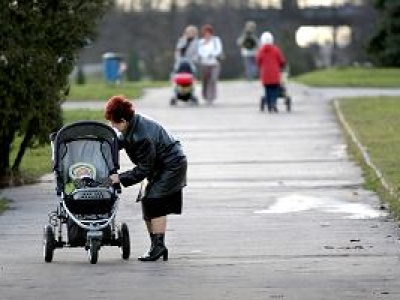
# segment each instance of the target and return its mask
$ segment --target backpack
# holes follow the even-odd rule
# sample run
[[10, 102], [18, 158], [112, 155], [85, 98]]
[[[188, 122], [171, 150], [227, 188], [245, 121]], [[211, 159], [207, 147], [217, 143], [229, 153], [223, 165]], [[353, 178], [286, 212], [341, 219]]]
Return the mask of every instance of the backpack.
[[257, 47], [257, 42], [256, 38], [252, 35], [250, 34], [246, 34], [246, 36], [243, 40], [242, 45], [243, 48], [251, 50]]

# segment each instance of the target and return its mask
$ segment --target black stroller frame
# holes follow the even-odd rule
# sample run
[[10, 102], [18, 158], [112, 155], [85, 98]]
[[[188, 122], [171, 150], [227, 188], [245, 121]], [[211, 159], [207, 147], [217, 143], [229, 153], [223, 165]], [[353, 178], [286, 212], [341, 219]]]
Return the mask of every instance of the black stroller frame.
[[[91, 121], [80, 121], [65, 126], [51, 136], [53, 161], [53, 169], [56, 181], [56, 193], [59, 198], [59, 202], [56, 210], [49, 213], [49, 223], [44, 227], [43, 246], [43, 254], [46, 262], [52, 262], [55, 249], [66, 247], [83, 247], [87, 250], [90, 263], [95, 264], [98, 260], [98, 253], [101, 247], [106, 245], [120, 247], [122, 259], [129, 259], [130, 253], [130, 242], [128, 226], [124, 222], [117, 226], [115, 222], [121, 189], [119, 185], [111, 185], [108, 177], [119, 170], [118, 138], [114, 130], [103, 123]], [[92, 177], [85, 174], [71, 181], [71, 176], [80, 175], [83, 171], [91, 173]], [[64, 228], [67, 227], [68, 241], [63, 238]]]
[[285, 68], [281, 73], [281, 81], [279, 90], [279, 94], [278, 98], [282, 98], [284, 99], [284, 103], [286, 107], [287, 112], [291, 112], [292, 110], [292, 98], [288, 93], [287, 85], [288, 79], [289, 73], [288, 75], [288, 70]]

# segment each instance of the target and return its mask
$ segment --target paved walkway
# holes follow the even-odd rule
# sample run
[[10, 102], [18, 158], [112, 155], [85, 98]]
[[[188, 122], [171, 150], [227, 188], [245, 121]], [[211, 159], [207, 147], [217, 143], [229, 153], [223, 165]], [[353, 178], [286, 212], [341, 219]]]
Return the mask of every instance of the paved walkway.
[[[189, 184], [185, 192], [184, 215], [170, 217], [167, 241], [170, 251], [169, 262], [141, 263], [134, 259], [148, 247], [148, 241], [140, 215], [140, 207], [132, 201], [136, 197], [137, 187], [132, 187], [123, 191], [118, 219], [127, 222], [130, 228], [132, 247], [132, 259], [126, 262], [120, 259], [119, 249], [112, 247], [102, 247], [98, 264], [90, 266], [83, 249], [56, 249], [53, 264], [43, 263], [41, 249], [41, 231], [47, 220], [47, 212], [55, 208], [54, 182], [45, 182], [36, 185], [4, 190], [1, 195], [14, 199], [12, 209], [0, 217], [0, 300], [38, 299], [42, 300], [65, 299], [189, 299], [193, 300], [246, 299], [336, 299], [400, 299], [399, 236], [398, 226], [380, 206], [376, 195], [362, 188], [363, 179], [360, 168], [348, 159], [342, 132], [337, 122], [329, 99], [335, 95], [399, 93], [395, 91], [324, 89], [311, 89], [296, 85], [289, 87], [294, 100], [293, 113], [285, 113], [282, 101], [278, 115], [261, 114], [257, 109], [261, 90], [257, 83], [238, 82], [220, 84], [220, 99], [212, 106], [189, 107], [184, 104], [172, 109], [168, 104], [171, 89], [150, 90], [144, 100], [137, 103], [137, 109], [161, 121], [181, 140], [189, 158]], [[130, 168], [129, 162], [123, 156], [122, 169]], [[83, 105], [97, 108], [92, 102]]]

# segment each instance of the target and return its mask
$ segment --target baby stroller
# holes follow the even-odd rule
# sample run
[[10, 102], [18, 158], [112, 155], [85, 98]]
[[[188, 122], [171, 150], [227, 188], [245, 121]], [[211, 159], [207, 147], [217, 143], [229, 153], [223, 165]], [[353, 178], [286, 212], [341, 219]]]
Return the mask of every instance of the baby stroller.
[[198, 98], [194, 94], [194, 86], [195, 80], [193, 67], [191, 63], [187, 60], [184, 59], [180, 61], [178, 66], [173, 76], [172, 75], [172, 80], [174, 87], [174, 95], [171, 99], [169, 104], [173, 106], [177, 104], [178, 100], [192, 104], [198, 105]]
[[[101, 247], [106, 245], [120, 247], [122, 259], [128, 259], [130, 255], [130, 242], [128, 226], [124, 222], [119, 226], [115, 225], [118, 201], [121, 190], [120, 186], [112, 185], [109, 179], [109, 175], [117, 172], [119, 168], [118, 139], [114, 129], [102, 123], [90, 121], [82, 121], [67, 125], [51, 135], [53, 160], [53, 169], [56, 181], [56, 192], [59, 197], [59, 202], [56, 210], [49, 213], [49, 223], [44, 228], [43, 251], [45, 261], [50, 263], [53, 259], [53, 253], [56, 248], [71, 247], [83, 247], [87, 250], [90, 263], [96, 264], [98, 259], [98, 253]], [[63, 237], [66, 230], [67, 240]]]

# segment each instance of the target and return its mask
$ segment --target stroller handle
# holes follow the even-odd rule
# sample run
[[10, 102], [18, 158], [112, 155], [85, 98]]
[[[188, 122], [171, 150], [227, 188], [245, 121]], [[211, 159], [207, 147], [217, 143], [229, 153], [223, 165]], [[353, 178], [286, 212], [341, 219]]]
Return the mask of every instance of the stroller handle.
[[121, 194], [122, 190], [121, 185], [120, 183], [114, 183], [113, 182], [112, 187], [117, 194]]
[[55, 138], [56, 138], [57, 132], [52, 132], [49, 136], [49, 140], [52, 142], [54, 142]]

